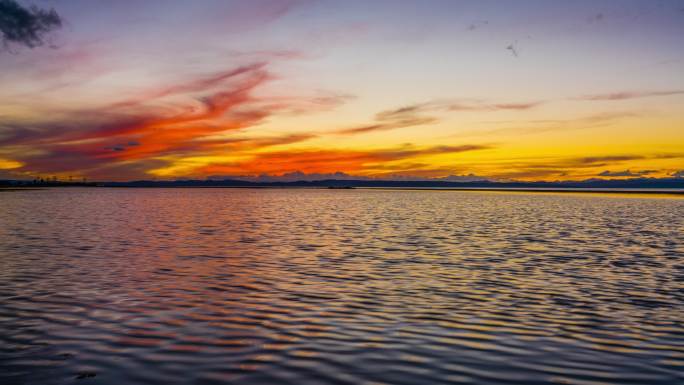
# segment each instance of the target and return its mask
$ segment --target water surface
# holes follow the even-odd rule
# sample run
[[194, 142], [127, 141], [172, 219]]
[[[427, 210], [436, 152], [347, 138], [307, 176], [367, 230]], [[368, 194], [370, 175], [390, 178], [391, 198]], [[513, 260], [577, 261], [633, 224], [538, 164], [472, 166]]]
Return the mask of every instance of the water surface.
[[4, 192], [0, 197], [0, 384], [244, 384], [681, 384], [684, 380], [684, 199], [634, 196], [495, 192], [340, 190], [176, 189], [73, 189]]

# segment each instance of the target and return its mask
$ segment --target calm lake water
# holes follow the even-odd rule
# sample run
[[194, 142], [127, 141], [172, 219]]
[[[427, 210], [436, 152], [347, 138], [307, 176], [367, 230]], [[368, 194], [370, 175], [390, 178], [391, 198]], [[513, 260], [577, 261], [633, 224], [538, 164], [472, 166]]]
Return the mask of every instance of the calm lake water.
[[247, 384], [684, 384], [684, 199], [674, 197], [492, 192], [348, 190], [152, 189], [71, 189], [0, 192], [0, 384]]

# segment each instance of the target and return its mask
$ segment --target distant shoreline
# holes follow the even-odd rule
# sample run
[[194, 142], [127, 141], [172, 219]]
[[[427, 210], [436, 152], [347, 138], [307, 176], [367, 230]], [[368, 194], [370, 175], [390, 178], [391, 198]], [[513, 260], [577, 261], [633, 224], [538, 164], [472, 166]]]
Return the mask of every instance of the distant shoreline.
[[46, 188], [28, 187], [0, 187], [0, 192], [7, 191], [22, 191], [39, 190], [43, 190]]
[[417, 187], [361, 187], [357, 189], [380, 190], [406, 190], [429, 191], [464, 191], [497, 192], [523, 192], [546, 193], [594, 193], [617, 194], [647, 194], [684, 195], [684, 190], [663, 189], [659, 190], [655, 189], [641, 189], [637, 188], [631, 189], [605, 189], [597, 188], [593, 189], [589, 188], [504, 188], [482, 188], [476, 187], [472, 188], [464, 187], [425, 188]]
[[626, 192], [659, 193], [668, 192], [681, 195], [684, 191], [684, 178], [673, 178], [636, 178], [620, 180], [598, 179], [589, 179], [581, 181], [526, 182], [518, 181], [499, 182], [495, 181], [454, 181], [432, 180], [388, 180], [366, 179], [338, 179], [279, 181], [256, 181], [236, 179], [191, 179], [169, 180], [138, 180], [121, 182], [107, 181], [93, 182], [39, 181], [0, 180], [0, 186], [7, 188], [81, 187], [153, 188], [285, 188], [374, 189], [416, 189], [470, 191], [517, 191], [578, 192], [586, 191], [601, 192]]
[[348, 189], [342, 188], [330, 189], [324, 186], [209, 186], [127, 186], [57, 186], [35, 187], [0, 187], [0, 192], [15, 191], [29, 191], [80, 187], [87, 188], [140, 189], [292, 189], [299, 190], [304, 189], [327, 190], [380, 190], [403, 191], [448, 191], [481, 192], [513, 192], [536, 193], [568, 193], [591, 194], [628, 194], [669, 195], [684, 196], [684, 189], [650, 188], [577, 188], [511, 187], [413, 187], [408, 186], [404, 187], [384, 186], [375, 187], [361, 186]]

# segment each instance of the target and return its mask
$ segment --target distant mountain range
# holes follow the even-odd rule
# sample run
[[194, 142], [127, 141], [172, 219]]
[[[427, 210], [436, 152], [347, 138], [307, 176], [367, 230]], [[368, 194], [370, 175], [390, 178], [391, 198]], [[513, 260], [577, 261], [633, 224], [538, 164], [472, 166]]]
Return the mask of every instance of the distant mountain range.
[[522, 188], [543, 188], [552, 189], [556, 188], [605, 189], [648, 189], [652, 188], [669, 189], [684, 189], [684, 178], [633, 178], [629, 179], [591, 179], [580, 181], [529, 182], [509, 181], [511, 182], [486, 181], [403, 180], [351, 179], [331, 179], [308, 181], [251, 181], [235, 179], [211, 180], [184, 180], [162, 181], [145, 180], [122, 182], [102, 182], [76, 183], [53, 181], [42, 182], [10, 180], [0, 180], [0, 187], [55, 187], [78, 186], [109, 187], [231, 187], [235, 188], [246, 187], [285, 188], [289, 187], [306, 188], [348, 187], [373, 188], [474, 188], [490, 189], [505, 188], [511, 189]]
[[592, 179], [581, 181], [549, 182], [506, 182], [484, 181], [470, 181], [462, 182], [421, 180], [417, 181], [405, 180], [345, 180], [331, 179], [311, 181], [289, 181], [257, 182], [232, 179], [216, 180], [137, 181], [127, 182], [106, 182], [101, 185], [111, 187], [377, 187], [409, 188], [413, 187], [428, 188], [539, 188], [684, 188], [684, 178], [635, 178], [622, 180]]

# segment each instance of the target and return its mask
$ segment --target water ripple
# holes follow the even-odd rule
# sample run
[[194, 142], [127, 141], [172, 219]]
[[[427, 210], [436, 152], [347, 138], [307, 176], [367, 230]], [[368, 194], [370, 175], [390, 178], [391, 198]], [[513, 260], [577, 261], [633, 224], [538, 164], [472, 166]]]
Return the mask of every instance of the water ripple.
[[238, 383], [263, 384], [680, 384], [684, 379], [684, 200], [634, 197], [471, 192], [324, 190], [57, 189], [3, 194], [0, 209], [0, 378], [2, 384], [61, 384], [79, 381], [103, 384]]

